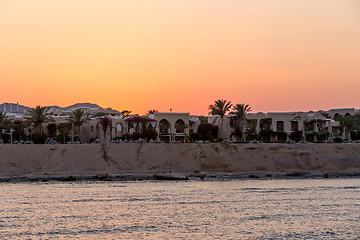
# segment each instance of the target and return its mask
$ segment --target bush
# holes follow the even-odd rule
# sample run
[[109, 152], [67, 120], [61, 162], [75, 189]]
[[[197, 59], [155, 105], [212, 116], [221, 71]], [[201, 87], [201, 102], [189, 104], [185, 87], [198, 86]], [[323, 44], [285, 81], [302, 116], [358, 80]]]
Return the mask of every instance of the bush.
[[352, 131], [350, 134], [352, 140], [360, 140], [360, 131], [356, 130], [358, 131]]
[[320, 132], [315, 132], [315, 134], [317, 138], [317, 142], [323, 142], [328, 138], [330, 137], [330, 133], [326, 131], [318, 131]]
[[141, 133], [135, 132], [134, 133], [130, 135], [130, 138], [133, 140], [138, 140], [138, 139], [143, 137], [143, 135]]
[[4, 134], [0, 133], [1, 135], [1, 139], [2, 139], [4, 143], [10, 143], [10, 135], [8, 134]]
[[201, 123], [198, 128], [198, 132], [201, 136], [202, 140], [206, 140], [210, 141], [214, 140], [217, 136], [218, 130], [217, 126], [212, 125], [214, 124], [208, 123]]
[[265, 142], [271, 142], [271, 136], [275, 135], [274, 134], [274, 131], [272, 130], [263, 130], [261, 131], [260, 131], [259, 135], [261, 140]]
[[[59, 134], [55, 136], [54, 139], [56, 141], [59, 143], [63, 143], [65, 144], [67, 142], [71, 141], [71, 137], [69, 136], [65, 136], [65, 143], [64, 140], [64, 136], [63, 134]], [[90, 140], [91, 141], [89, 142], [93, 142], [94, 138], [92, 141]]]
[[247, 135], [246, 140], [246, 141], [261, 140], [260, 136], [258, 134], [254, 133], [251, 133]]
[[316, 135], [309, 133], [311, 134], [306, 134], [306, 141], [309, 142], [314, 142], [314, 136]]
[[302, 139], [302, 131], [295, 131], [291, 133], [290, 132], [289, 138], [294, 141], [297, 142], [301, 141]]
[[152, 140], [156, 140], [158, 135], [158, 134], [155, 130], [151, 129], [146, 129], [143, 133], [143, 138], [147, 140], [148, 141]]
[[278, 131], [280, 132], [276, 132], [277, 136], [277, 141], [280, 142], [285, 142], [287, 139], [287, 133], [283, 131]]
[[189, 137], [190, 137], [190, 141], [192, 142], [202, 140], [202, 137], [200, 133], [196, 132], [190, 132]]
[[131, 139], [131, 135], [127, 133], [123, 135], [122, 140], [125, 140], [129, 141]]

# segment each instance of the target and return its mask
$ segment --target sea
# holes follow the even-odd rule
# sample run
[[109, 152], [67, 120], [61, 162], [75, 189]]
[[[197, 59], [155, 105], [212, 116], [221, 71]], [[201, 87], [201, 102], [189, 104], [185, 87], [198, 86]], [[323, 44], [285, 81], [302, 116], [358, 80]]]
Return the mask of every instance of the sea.
[[349, 178], [347, 179], [309, 179], [263, 180], [197, 181], [148, 181], [126, 182], [78, 182], [0, 183], [0, 239], [360, 239], [360, 178]]

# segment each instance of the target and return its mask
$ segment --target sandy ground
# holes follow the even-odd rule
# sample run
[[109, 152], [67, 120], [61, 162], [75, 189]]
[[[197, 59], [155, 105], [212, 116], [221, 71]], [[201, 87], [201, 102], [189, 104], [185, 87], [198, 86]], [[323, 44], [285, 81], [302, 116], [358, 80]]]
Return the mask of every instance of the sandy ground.
[[268, 144], [264, 143], [260, 144], [153, 144], [127, 143], [125, 144], [110, 144], [106, 145], [96, 144], [68, 145], [0, 145], [0, 177], [42, 175], [81, 174], [97, 174], [106, 173], [110, 174], [133, 173], [139, 173], [150, 174], [170, 172], [182, 173], [209, 172], [251, 173], [262, 172], [347, 172], [360, 173], [360, 144], [278, 144], [274, 143]]

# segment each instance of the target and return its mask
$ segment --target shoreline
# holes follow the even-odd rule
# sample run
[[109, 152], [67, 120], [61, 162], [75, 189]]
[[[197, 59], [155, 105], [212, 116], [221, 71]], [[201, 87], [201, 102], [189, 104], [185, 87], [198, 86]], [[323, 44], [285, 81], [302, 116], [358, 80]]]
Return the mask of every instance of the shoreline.
[[346, 179], [351, 178], [356, 179], [360, 179], [360, 172], [340, 172], [332, 173], [322, 172], [312, 173], [304, 172], [282, 173], [269, 173], [271, 172], [263, 173], [217, 173], [209, 172], [211, 173], [202, 172], [195, 174], [169, 173], [159, 174], [131, 174], [133, 173], [125, 174], [65, 174], [45, 175], [23, 176], [5, 176], [0, 177], [0, 183], [50, 182], [116, 182], [139, 181], [219, 181], [242, 180], [283, 180], [306, 179]]
[[76, 181], [80, 180], [89, 181], [96, 181], [100, 180], [109, 181], [150, 180], [172, 178], [176, 180], [201, 180], [254, 179], [310, 178], [360, 177], [360, 144], [353, 143], [331, 144], [324, 143], [320, 144], [311, 143], [303, 144], [264, 143], [256, 144], [252, 143], [226, 144], [221, 143], [199, 144], [193, 143], [173, 144], [131, 143], [115, 144], [43, 145], [0, 145], [0, 182], [35, 181]]

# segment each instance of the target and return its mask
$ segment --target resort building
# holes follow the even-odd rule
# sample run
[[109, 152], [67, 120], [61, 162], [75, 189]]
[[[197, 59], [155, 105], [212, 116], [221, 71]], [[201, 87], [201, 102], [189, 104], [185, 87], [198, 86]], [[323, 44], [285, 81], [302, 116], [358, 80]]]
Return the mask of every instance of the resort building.
[[349, 134], [344, 128], [340, 126], [339, 122], [335, 121], [336, 117], [340, 115], [344, 116], [349, 115], [353, 115], [359, 112], [359, 111], [353, 108], [348, 108], [344, 109], [332, 109], [328, 111], [308, 112], [287, 112], [249, 113], [247, 114], [243, 125], [243, 129], [234, 129], [234, 123], [237, 118], [233, 115], [224, 116], [222, 120], [220, 116], [208, 116], [208, 122], [218, 126], [219, 130], [218, 137], [231, 140], [236, 142], [241, 140], [243, 134], [245, 134], [244, 140], [249, 141], [255, 139], [260, 135], [263, 141], [268, 142], [284, 142], [288, 140], [301, 141], [324, 141], [330, 138], [334, 139], [339, 138], [342, 140], [349, 139]]
[[158, 134], [158, 139], [167, 142], [177, 141], [184, 142], [189, 134], [189, 113], [172, 113], [158, 112], [148, 116], [153, 118], [157, 122], [155, 130]]
[[[226, 115], [222, 117], [215, 115], [204, 117], [194, 116], [187, 113], [157, 112], [143, 116], [136, 115], [124, 116], [116, 110], [95, 107], [91, 104], [84, 104], [79, 106], [74, 105], [67, 108], [51, 107], [53, 122], [47, 123], [43, 125], [44, 130], [49, 138], [58, 139], [61, 134], [61, 142], [70, 142], [79, 141], [83, 143], [97, 142], [103, 143], [122, 140], [132, 141], [142, 138], [146, 141], [155, 140], [166, 142], [188, 142], [198, 131], [201, 121], [206, 121], [217, 127], [217, 134], [214, 138], [238, 142], [256, 140], [260, 139], [265, 142], [284, 142], [288, 140], [299, 141], [324, 142], [329, 139], [350, 139], [350, 133], [336, 121], [337, 117], [358, 114], [359, 110], [353, 108], [331, 109], [327, 111], [289, 112], [248, 113], [241, 127], [236, 122], [236, 115]], [[25, 112], [27, 107], [7, 103], [0, 106], [5, 111], [8, 118], [14, 122], [21, 122], [25, 120]], [[68, 119], [71, 112], [78, 108], [82, 109], [89, 118], [87, 122], [80, 126], [68, 125]], [[30, 134], [31, 126], [24, 126], [25, 136]]]

